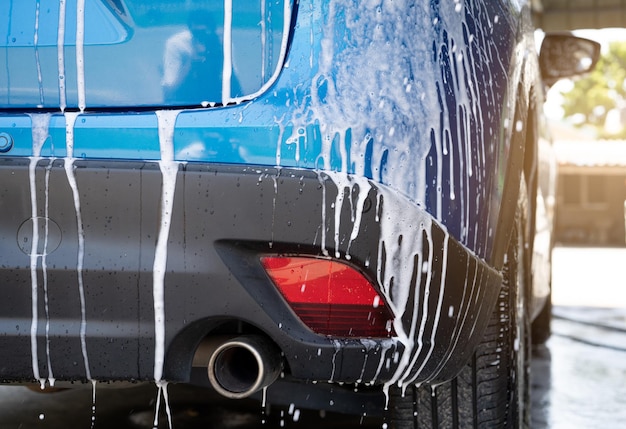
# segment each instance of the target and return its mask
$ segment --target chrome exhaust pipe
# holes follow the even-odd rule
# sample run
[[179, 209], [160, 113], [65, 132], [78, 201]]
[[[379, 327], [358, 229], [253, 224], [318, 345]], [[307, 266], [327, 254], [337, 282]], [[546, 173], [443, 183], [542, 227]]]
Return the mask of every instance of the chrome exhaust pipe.
[[219, 393], [225, 397], [236, 399], [245, 398], [270, 385], [278, 378], [282, 369], [282, 361], [280, 351], [270, 340], [258, 335], [245, 335], [233, 338], [212, 338], [202, 343], [198, 348], [194, 357], [193, 366], [203, 366], [207, 368], [209, 381], [212, 387]]

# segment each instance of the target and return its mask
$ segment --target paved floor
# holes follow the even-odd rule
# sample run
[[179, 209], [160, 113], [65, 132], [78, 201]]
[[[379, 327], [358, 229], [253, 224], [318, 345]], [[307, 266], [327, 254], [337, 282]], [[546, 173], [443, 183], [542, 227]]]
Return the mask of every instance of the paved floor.
[[625, 427], [626, 417], [626, 333], [622, 332], [621, 349], [601, 343], [602, 331], [596, 328], [596, 336], [589, 335], [590, 330], [583, 334], [570, 335], [574, 328], [574, 323], [566, 321], [555, 321], [555, 333], [546, 346], [535, 349], [531, 375], [533, 382], [533, 429], [569, 429], [618, 428]]
[[553, 300], [555, 304], [552, 324], [553, 334], [546, 346], [535, 349], [531, 374], [533, 381], [533, 429], [621, 428], [626, 426], [626, 347], [626, 249], [607, 248], [557, 247], [553, 253]]
[[[95, 410], [93, 406], [91, 389], [74, 389], [48, 394], [34, 392], [19, 386], [0, 386], [0, 428], [29, 429], [88, 429], [92, 428], [117, 429], [150, 429], [154, 427], [156, 388], [150, 384], [122, 390], [122, 391], [98, 387]], [[269, 413], [264, 413], [257, 401], [229, 401], [216, 397], [212, 400], [206, 390], [173, 385], [169, 389], [173, 429], [213, 429], [298, 428], [302, 429], [313, 428], [344, 429], [349, 427], [370, 428], [380, 428], [382, 420], [304, 410], [286, 407], [282, 408], [272, 407]], [[157, 428], [169, 428], [167, 410], [161, 407]]]

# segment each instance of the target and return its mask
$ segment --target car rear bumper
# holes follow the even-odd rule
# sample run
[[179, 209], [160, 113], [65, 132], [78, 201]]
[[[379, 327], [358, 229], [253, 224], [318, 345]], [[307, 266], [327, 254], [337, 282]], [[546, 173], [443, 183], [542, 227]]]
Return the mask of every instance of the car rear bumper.
[[[480, 339], [498, 294], [502, 276], [448, 234], [427, 212], [404, 197], [374, 182], [349, 176], [308, 170], [197, 163], [179, 164], [173, 195], [163, 193], [163, 174], [156, 162], [4, 158], [0, 160], [0, 275], [4, 298], [0, 302], [0, 379], [4, 382], [51, 378], [70, 380], [152, 380], [158, 371], [159, 322], [163, 328], [163, 379], [189, 382], [194, 349], [206, 335], [231, 330], [250, 330], [270, 338], [284, 354], [286, 372], [296, 379], [362, 383], [439, 381], [452, 378], [465, 362]], [[393, 338], [332, 338], [313, 333], [298, 318], [272, 284], [258, 258], [268, 254], [306, 255], [336, 258], [358, 269], [374, 283], [395, 315]], [[157, 245], [165, 227], [168, 231], [163, 289], [164, 321], [155, 319]], [[162, 199], [173, 198], [171, 221], [167, 226], [160, 211]], [[34, 242], [38, 253], [30, 254]]]

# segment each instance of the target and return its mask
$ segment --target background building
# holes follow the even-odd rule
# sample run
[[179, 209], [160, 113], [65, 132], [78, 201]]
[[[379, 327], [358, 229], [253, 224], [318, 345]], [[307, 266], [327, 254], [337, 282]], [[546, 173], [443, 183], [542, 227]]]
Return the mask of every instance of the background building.
[[559, 166], [558, 173], [555, 237], [557, 242], [597, 245], [625, 245], [626, 187], [626, 140], [601, 140], [581, 141], [557, 140], [554, 145]]

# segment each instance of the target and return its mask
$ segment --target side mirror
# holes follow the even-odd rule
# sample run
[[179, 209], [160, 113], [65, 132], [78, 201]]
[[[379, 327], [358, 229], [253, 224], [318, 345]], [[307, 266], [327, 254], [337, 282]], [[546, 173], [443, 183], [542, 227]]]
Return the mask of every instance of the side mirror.
[[561, 34], [546, 34], [541, 47], [539, 58], [540, 68], [543, 80], [549, 87], [560, 79], [572, 77], [586, 73], [592, 70], [595, 66], [599, 58], [601, 47], [599, 43], [591, 40], [578, 37], [567, 33]]

